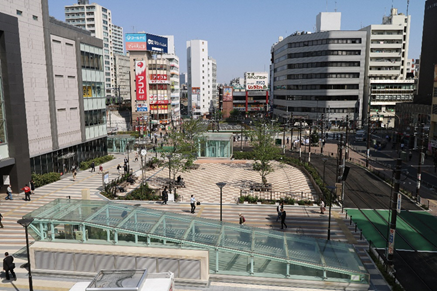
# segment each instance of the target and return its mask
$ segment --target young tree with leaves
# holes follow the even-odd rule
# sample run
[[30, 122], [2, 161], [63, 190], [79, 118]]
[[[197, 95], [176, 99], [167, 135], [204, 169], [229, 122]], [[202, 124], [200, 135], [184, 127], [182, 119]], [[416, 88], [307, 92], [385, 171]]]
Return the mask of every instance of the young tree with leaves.
[[266, 186], [267, 182], [267, 175], [274, 171], [273, 167], [271, 163], [276, 156], [280, 154], [280, 149], [276, 146], [274, 140], [274, 134], [279, 130], [274, 126], [270, 125], [268, 121], [258, 122], [254, 125], [254, 129], [249, 133], [251, 140], [251, 144], [253, 148], [254, 160], [253, 169], [259, 172], [260, 176], [261, 176], [263, 185]]

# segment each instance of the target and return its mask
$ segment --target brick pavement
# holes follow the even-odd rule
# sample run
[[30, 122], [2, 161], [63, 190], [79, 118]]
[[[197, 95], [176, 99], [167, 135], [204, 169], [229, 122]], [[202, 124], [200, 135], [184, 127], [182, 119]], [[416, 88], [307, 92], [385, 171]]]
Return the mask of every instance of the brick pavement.
[[[182, 201], [188, 202], [192, 193], [194, 194], [197, 200], [208, 203], [220, 203], [220, 191], [216, 183], [223, 182], [227, 183], [223, 190], [223, 203], [235, 203], [240, 194], [241, 189], [248, 190], [251, 183], [261, 183], [261, 175], [252, 169], [253, 161], [249, 160], [200, 160], [195, 163], [199, 164], [199, 168], [181, 174], [185, 181], [186, 187], [177, 189], [177, 194], [184, 196]], [[273, 191], [286, 192], [293, 192], [316, 193], [308, 178], [297, 168], [277, 162], [272, 162], [274, 171], [267, 176], [268, 183], [272, 184]], [[168, 180], [168, 170], [164, 169], [155, 175], [155, 176], [150, 182], [151, 186], [163, 186]], [[253, 195], [257, 195], [255, 191]]]

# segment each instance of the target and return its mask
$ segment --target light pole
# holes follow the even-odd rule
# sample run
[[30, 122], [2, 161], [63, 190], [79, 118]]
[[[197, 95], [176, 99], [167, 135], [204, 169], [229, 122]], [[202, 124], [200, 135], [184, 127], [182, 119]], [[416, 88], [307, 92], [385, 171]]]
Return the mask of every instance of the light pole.
[[170, 155], [167, 155], [167, 157], [169, 161], [169, 193], [172, 193], [171, 186], [172, 183], [171, 178], [171, 162], [172, 154], [168, 154]]
[[25, 228], [26, 244], [27, 255], [28, 265], [28, 272], [29, 286], [29, 290], [32, 291], [33, 291], [33, 285], [31, 271], [30, 254], [29, 250], [28, 231], [28, 227], [34, 220], [34, 218], [25, 218], [17, 221], [17, 222]]
[[323, 183], [326, 184], [325, 179], [325, 170], [327, 159], [328, 158], [322, 158], [323, 164], [324, 165], [323, 170]]
[[220, 188], [220, 220], [222, 223], [222, 191], [223, 187], [227, 184], [224, 182], [220, 182], [215, 184]]

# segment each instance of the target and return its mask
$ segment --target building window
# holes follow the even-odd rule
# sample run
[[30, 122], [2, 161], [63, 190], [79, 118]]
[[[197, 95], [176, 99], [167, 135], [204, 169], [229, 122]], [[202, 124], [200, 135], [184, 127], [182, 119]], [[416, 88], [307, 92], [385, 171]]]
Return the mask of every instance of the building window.
[[33, 16], [33, 20], [37, 20], [36, 21], [38, 20], [38, 16], [34, 15]]
[[22, 11], [20, 10], [16, 10], [16, 14], [20, 16], [22, 15]]

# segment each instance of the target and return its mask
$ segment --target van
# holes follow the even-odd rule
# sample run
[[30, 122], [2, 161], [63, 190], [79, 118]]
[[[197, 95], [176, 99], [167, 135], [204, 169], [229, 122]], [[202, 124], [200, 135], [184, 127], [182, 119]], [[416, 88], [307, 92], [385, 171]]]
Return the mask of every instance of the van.
[[364, 130], [357, 130], [355, 136], [355, 141], [366, 141], [366, 131]]

